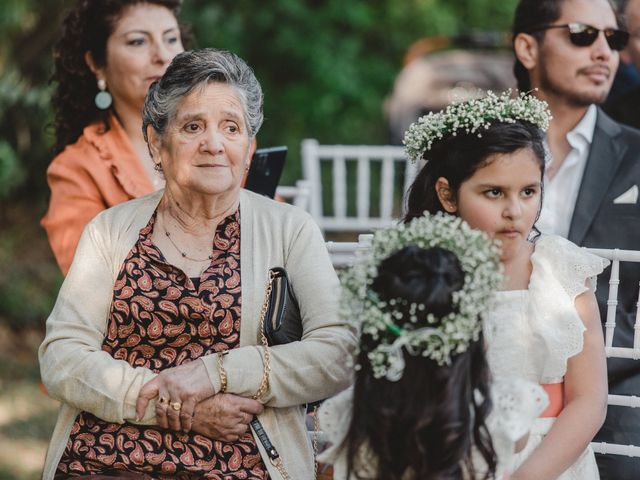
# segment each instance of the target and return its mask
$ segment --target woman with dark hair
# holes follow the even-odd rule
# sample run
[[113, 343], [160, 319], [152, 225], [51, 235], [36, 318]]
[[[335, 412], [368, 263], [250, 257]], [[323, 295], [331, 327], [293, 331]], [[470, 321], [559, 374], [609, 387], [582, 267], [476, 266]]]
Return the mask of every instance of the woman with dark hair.
[[48, 212], [42, 221], [57, 261], [64, 274], [68, 271], [83, 228], [98, 212], [117, 204], [153, 192], [164, 185], [164, 179], [157, 173], [142, 134], [142, 108], [149, 85], [162, 76], [174, 56], [183, 51], [183, 46], [189, 39], [184, 27], [177, 22], [182, 0], [79, 0], [63, 21], [61, 37], [54, 48], [54, 83], [53, 105], [55, 116], [55, 157], [47, 172], [51, 195]]
[[354, 386], [324, 403], [319, 412], [320, 423], [332, 445], [321, 459], [333, 463], [335, 480], [358, 479], [414, 480], [503, 478], [505, 464], [513, 454], [515, 441], [528, 432], [529, 426], [545, 406], [546, 396], [537, 384], [519, 380], [492, 381], [484, 352], [481, 320], [500, 281], [498, 250], [485, 236], [457, 219], [441, 215], [419, 217], [406, 225], [375, 233], [370, 259], [355, 266], [343, 279], [342, 311], [361, 331]]
[[406, 222], [426, 212], [440, 212], [465, 221], [501, 243], [500, 258], [506, 277], [485, 320], [484, 330], [489, 365], [493, 374], [518, 376], [540, 384], [550, 396], [550, 406], [533, 425], [527, 444], [515, 460], [512, 479], [597, 479], [598, 473], [590, 442], [604, 421], [607, 398], [606, 365], [600, 317], [594, 293], [595, 279], [608, 263], [558, 236], [542, 235], [534, 228], [542, 205], [542, 183], [544, 168], [543, 132], [551, 120], [546, 103], [524, 93], [513, 99], [508, 92], [499, 96], [491, 94], [482, 99], [451, 105], [444, 111], [427, 115], [411, 126], [404, 139], [410, 159], [427, 161], [410, 189]]

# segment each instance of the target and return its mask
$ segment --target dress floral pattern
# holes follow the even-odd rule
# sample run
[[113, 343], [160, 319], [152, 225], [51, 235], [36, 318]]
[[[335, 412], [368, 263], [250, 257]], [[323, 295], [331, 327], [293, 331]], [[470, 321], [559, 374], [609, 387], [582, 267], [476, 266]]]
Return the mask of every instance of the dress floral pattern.
[[[132, 365], [159, 371], [186, 363], [205, 355], [239, 346], [241, 310], [240, 253], [240, 210], [223, 220], [217, 229], [213, 244], [211, 263], [198, 280], [188, 278], [183, 271], [167, 263], [163, 255], [150, 240], [156, 214], [140, 232], [139, 238], [124, 262], [115, 284], [107, 331], [101, 350]], [[218, 441], [193, 432], [185, 433], [144, 426], [106, 422], [87, 412], [82, 412], [77, 417], [56, 474], [56, 479], [89, 474], [106, 474], [124, 471], [146, 473], [160, 480], [205, 478], [230, 480], [241, 479], [267, 479], [268, 475], [250, 430], [234, 444]]]

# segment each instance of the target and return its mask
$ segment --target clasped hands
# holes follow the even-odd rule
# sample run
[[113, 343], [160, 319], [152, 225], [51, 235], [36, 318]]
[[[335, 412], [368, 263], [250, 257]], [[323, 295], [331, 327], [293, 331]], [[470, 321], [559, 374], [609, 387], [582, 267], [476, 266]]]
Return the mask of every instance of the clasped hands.
[[216, 394], [208, 376], [204, 363], [199, 359], [189, 363], [164, 370], [156, 377], [144, 385], [140, 391], [136, 406], [136, 414], [139, 419], [143, 417], [150, 401], [156, 397], [156, 420], [160, 427], [185, 432], [194, 431], [210, 438], [227, 442], [236, 442], [247, 430], [249, 424], [255, 415], [262, 413], [264, 408], [260, 402], [228, 393]]

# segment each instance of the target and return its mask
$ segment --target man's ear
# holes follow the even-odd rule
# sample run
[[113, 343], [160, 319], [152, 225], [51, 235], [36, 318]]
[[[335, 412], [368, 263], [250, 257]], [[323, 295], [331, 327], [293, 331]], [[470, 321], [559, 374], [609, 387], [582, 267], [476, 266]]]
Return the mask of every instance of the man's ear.
[[539, 44], [535, 37], [529, 34], [523, 33], [518, 33], [514, 39], [514, 52], [516, 57], [527, 70], [531, 70], [538, 65], [539, 51]]
[[455, 213], [457, 210], [457, 206], [452, 189], [450, 187], [449, 183], [447, 179], [443, 177], [439, 177], [435, 183], [435, 187], [436, 193], [441, 204], [445, 211], [449, 213]]

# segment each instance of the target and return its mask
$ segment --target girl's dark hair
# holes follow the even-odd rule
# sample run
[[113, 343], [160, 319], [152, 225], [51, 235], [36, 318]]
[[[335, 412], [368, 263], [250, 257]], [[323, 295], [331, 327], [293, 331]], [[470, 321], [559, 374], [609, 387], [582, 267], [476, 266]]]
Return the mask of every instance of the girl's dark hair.
[[[361, 447], [372, 453], [377, 461], [376, 479], [400, 480], [408, 477], [423, 480], [461, 479], [465, 475], [475, 478], [493, 478], [496, 466], [496, 456], [485, 422], [491, 408], [489, 389], [490, 377], [482, 338], [472, 342], [467, 351], [453, 357], [450, 365], [439, 365], [434, 361], [420, 355], [410, 355], [404, 350], [405, 367], [403, 377], [396, 382], [375, 378], [366, 354], [380, 342], [363, 333], [360, 341], [361, 347], [358, 362], [361, 367], [357, 372], [354, 388], [354, 409], [347, 442], [349, 471], [358, 478], [357, 471], [366, 466], [358, 464], [358, 453]], [[411, 328], [427, 327], [426, 314], [431, 313], [441, 317], [453, 311], [452, 294], [460, 289], [464, 282], [464, 273], [456, 256], [450, 251], [437, 247], [426, 249], [415, 246], [407, 246], [381, 262], [377, 275], [371, 287], [382, 300], [403, 299], [409, 303], [423, 303], [425, 307]], [[479, 452], [489, 469], [484, 477], [476, 477], [471, 461], [472, 447]], [[408, 312], [397, 322], [410, 322]], [[484, 400], [479, 402], [476, 390]]]
[[[544, 39], [545, 30], [533, 31], [537, 28], [552, 24], [561, 16], [561, 10], [564, 0], [520, 0], [516, 8], [512, 28], [512, 40], [520, 33], [528, 33], [535, 37], [539, 44]], [[531, 90], [531, 86], [529, 73], [522, 63], [516, 57], [513, 70], [517, 81], [517, 87], [522, 92], [527, 92]], [[617, 18], [618, 24], [621, 24], [621, 18], [615, 5], [611, 0], [607, 0]]]
[[525, 121], [516, 121], [515, 123], [497, 122], [492, 123], [487, 130], [482, 130], [482, 136], [458, 132], [456, 136], [448, 135], [434, 143], [431, 149], [425, 153], [426, 164], [417, 175], [409, 191], [407, 202], [407, 212], [403, 221], [408, 222], [414, 218], [422, 216], [426, 210], [431, 213], [445, 211], [437, 195], [435, 185], [438, 178], [443, 177], [448, 180], [452, 195], [456, 197], [460, 185], [474, 174], [476, 170], [485, 165], [489, 156], [496, 154], [506, 154], [513, 153], [521, 149], [531, 149], [539, 163], [542, 177], [544, 173], [545, 148], [543, 143], [544, 134], [536, 125]]
[[[58, 154], [68, 145], [75, 142], [86, 126], [98, 120], [103, 120], [105, 129], [109, 128], [107, 111], [99, 110], [94, 103], [94, 98], [98, 91], [96, 78], [87, 65], [84, 57], [86, 52], [90, 52], [97, 66], [105, 66], [107, 41], [125, 7], [144, 3], [162, 6], [172, 11], [177, 18], [183, 0], [79, 0], [62, 22], [61, 35], [53, 49], [54, 65], [54, 72], [51, 80], [57, 84], [52, 99], [52, 103], [55, 115], [54, 122], [56, 140], [53, 153]], [[186, 49], [191, 39], [189, 28], [180, 23], [182, 42]]]

